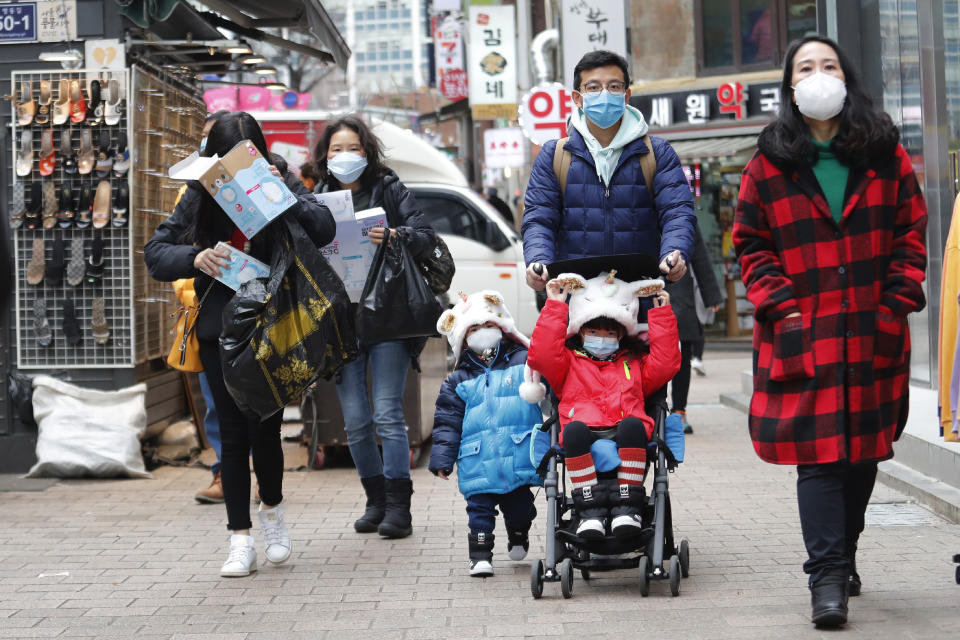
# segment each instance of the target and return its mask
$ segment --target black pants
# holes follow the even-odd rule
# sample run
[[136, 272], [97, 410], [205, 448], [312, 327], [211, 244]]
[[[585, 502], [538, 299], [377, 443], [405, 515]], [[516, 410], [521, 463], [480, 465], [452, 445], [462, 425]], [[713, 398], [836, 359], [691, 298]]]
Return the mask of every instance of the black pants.
[[[597, 433], [600, 429], [592, 429], [581, 421], [574, 421], [567, 424], [563, 431], [563, 446], [566, 457], [574, 457], [590, 453], [591, 445], [601, 436]], [[620, 448], [646, 448], [648, 441], [645, 423], [640, 419], [635, 417], [626, 417], [618, 424], [612, 438]]]
[[468, 514], [470, 533], [475, 534], [482, 532], [489, 534], [494, 532], [498, 505], [504, 516], [504, 525], [506, 529], [528, 531], [537, 513], [534, 502], [534, 495], [530, 486], [522, 486], [506, 494], [484, 493], [475, 494], [466, 499], [467, 503], [466, 510]]
[[691, 353], [694, 358], [702, 359], [705, 345], [705, 341], [702, 336], [696, 340], [691, 341], [692, 349]]
[[691, 368], [690, 361], [692, 354], [693, 346], [693, 342], [685, 341], [681, 341], [681, 366], [679, 371], [672, 380], [671, 389], [671, 399], [672, 403], [671, 410], [676, 411], [685, 411], [687, 404], [691, 379]]
[[798, 466], [797, 490], [799, 509], [803, 538], [809, 557], [803, 566], [811, 585], [829, 573], [850, 572], [859, 537], [864, 528], [864, 514], [875, 483], [878, 463], [874, 462], [852, 465], [843, 461], [829, 464]]
[[221, 476], [228, 519], [227, 529], [233, 531], [251, 528], [250, 509], [250, 479], [249, 458], [252, 450], [254, 470], [258, 481], [261, 500], [267, 505], [278, 505], [282, 500], [283, 451], [280, 436], [282, 412], [278, 412], [263, 422], [245, 415], [239, 409], [224, 385], [219, 353], [219, 345], [216, 341], [199, 340], [200, 358], [204, 368], [219, 417], [222, 449], [221, 454]]

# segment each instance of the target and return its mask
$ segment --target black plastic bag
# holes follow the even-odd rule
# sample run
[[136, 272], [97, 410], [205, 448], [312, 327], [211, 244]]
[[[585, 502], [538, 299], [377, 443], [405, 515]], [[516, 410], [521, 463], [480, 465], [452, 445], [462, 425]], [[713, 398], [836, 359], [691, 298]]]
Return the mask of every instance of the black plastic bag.
[[447, 246], [439, 234], [435, 234], [435, 245], [426, 258], [421, 259], [417, 263], [428, 285], [435, 294], [439, 295], [445, 293], [449, 288], [455, 273], [455, 264]]
[[401, 229], [396, 235], [378, 246], [357, 307], [357, 333], [361, 340], [370, 343], [437, 335], [436, 322], [444, 309], [428, 285], [409, 250], [406, 237]]
[[347, 294], [342, 281], [295, 219], [284, 215], [280, 222], [286, 229], [283, 247], [279, 248], [272, 264], [270, 277], [251, 280], [241, 286], [222, 314], [223, 328], [220, 339], [220, 353], [225, 385], [240, 409], [265, 419], [299, 398], [303, 391], [320, 378], [329, 378], [357, 355], [357, 343]]

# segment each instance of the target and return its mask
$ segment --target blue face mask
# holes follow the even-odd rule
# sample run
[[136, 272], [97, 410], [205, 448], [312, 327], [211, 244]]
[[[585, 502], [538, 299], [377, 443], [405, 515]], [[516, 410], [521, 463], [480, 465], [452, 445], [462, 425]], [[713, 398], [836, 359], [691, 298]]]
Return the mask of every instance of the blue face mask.
[[583, 336], [583, 347], [590, 355], [601, 359], [606, 358], [615, 353], [619, 348], [619, 339], [612, 337], [588, 336]]
[[588, 119], [601, 128], [606, 129], [615, 124], [622, 116], [625, 110], [625, 96], [612, 96], [608, 90], [604, 89], [596, 96], [583, 94], [583, 110]]
[[327, 166], [329, 170], [337, 179], [342, 184], [350, 184], [358, 180], [365, 170], [368, 164], [366, 158], [354, 152], [341, 152], [333, 158], [329, 160]]

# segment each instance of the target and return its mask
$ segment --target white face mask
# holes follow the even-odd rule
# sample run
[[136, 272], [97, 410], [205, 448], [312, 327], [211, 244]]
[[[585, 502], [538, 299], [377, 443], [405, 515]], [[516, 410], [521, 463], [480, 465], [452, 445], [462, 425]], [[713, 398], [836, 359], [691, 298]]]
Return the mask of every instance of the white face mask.
[[491, 327], [486, 327], [474, 331], [465, 339], [468, 347], [477, 354], [481, 354], [488, 349], [494, 349], [499, 343], [502, 337], [502, 333], [500, 329]]
[[847, 93], [845, 83], [837, 77], [821, 72], [817, 72], [800, 81], [793, 87], [795, 100], [799, 111], [804, 115], [814, 120], [823, 121], [829, 120], [837, 115], [842, 111]]

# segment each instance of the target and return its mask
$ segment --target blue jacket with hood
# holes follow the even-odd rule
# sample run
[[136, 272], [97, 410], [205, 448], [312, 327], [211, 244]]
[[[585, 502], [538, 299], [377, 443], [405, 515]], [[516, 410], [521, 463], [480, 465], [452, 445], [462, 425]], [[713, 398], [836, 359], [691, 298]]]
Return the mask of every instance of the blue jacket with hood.
[[502, 339], [489, 367], [470, 349], [464, 349], [456, 368], [443, 383], [436, 402], [433, 433], [433, 442], [429, 467], [433, 472], [457, 466], [459, 489], [466, 498], [479, 493], [505, 494], [522, 486], [542, 484], [533, 462], [531, 439], [543, 432], [533, 430], [542, 422], [542, 415], [538, 406], [526, 402], [518, 395], [528, 352], [524, 347], [508, 339]]
[[688, 264], [693, 253], [695, 217], [690, 189], [676, 153], [666, 140], [651, 136], [657, 169], [653, 180], [654, 194], [649, 193], [641, 168], [640, 156], [649, 150], [641, 137], [647, 128], [638, 112], [639, 125], [626, 121], [633, 111], [629, 106], [622, 126], [631, 126], [636, 132], [623, 147], [607, 184], [600, 178], [596, 162], [581, 131], [586, 129], [581, 115], [576, 114], [565, 149], [572, 153], [565, 194], [560, 194], [560, 185], [553, 169], [553, 157], [557, 141], [549, 141], [541, 148], [532, 168], [526, 191], [522, 230], [524, 257], [527, 264], [538, 262], [547, 264], [558, 260], [625, 253], [643, 253], [658, 256], [661, 262], [673, 250], [679, 250]]

